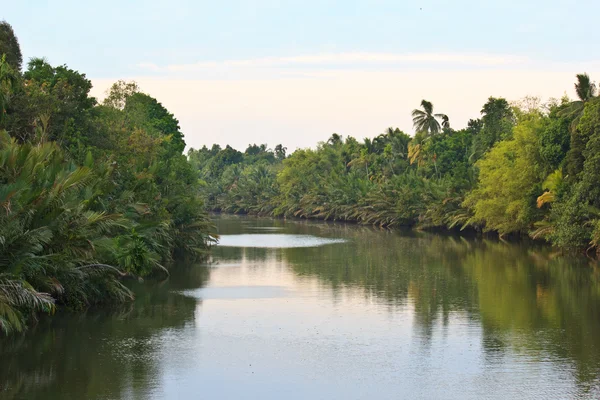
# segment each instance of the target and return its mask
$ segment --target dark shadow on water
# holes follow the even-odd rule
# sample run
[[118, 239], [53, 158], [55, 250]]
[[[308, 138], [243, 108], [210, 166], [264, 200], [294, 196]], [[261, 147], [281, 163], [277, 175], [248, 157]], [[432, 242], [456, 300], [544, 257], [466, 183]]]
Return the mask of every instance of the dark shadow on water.
[[146, 398], [160, 374], [160, 363], [157, 358], [162, 345], [159, 335], [166, 330], [177, 331], [194, 322], [194, 313], [200, 301], [174, 292], [204, 286], [209, 277], [209, 268], [197, 266], [176, 268], [167, 282], [147, 282], [143, 285], [133, 285], [136, 296], [135, 302], [117, 308], [89, 311], [83, 314], [62, 312], [51, 318], [43, 318], [40, 323], [24, 335], [0, 340], [0, 398], [8, 400], [17, 399], [116, 399], [125, 397], [125, 393], [132, 398]]

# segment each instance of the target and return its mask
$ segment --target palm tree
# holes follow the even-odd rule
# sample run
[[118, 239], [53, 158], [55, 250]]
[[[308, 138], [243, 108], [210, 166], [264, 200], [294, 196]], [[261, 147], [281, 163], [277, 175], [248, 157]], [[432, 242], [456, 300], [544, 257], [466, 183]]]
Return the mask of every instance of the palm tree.
[[364, 138], [364, 143], [358, 150], [358, 152], [353, 154], [353, 159], [346, 165], [350, 167], [355, 166], [363, 166], [365, 167], [367, 179], [369, 179], [370, 173], [369, 168], [369, 164], [373, 156], [374, 144], [372, 140], [368, 138]]
[[412, 111], [413, 125], [417, 133], [422, 132], [427, 136], [434, 135], [440, 132], [441, 126], [437, 118], [441, 118], [445, 124], [449, 127], [448, 117], [444, 114], [433, 114], [433, 106], [431, 102], [422, 99], [421, 104], [422, 109], [424, 110], [416, 109]]
[[133, 294], [120, 281], [121, 275], [115, 267], [106, 268], [97, 263], [99, 257], [111, 259], [113, 253], [119, 250], [110, 238], [127, 224], [120, 215], [92, 210], [102, 205], [95, 199], [100, 196], [110, 174], [101, 177], [102, 163], [89, 162], [95, 166], [96, 175], [87, 165], [80, 167], [65, 161], [66, 156], [56, 142], [19, 143], [4, 131], [0, 131], [0, 230], [0, 333], [18, 332], [24, 328], [30, 314], [54, 311], [54, 302], [67, 303], [79, 306], [111, 301], [120, 302], [132, 298]]
[[583, 112], [584, 107], [587, 102], [596, 96], [596, 91], [597, 89], [595, 83], [591, 82], [590, 78], [587, 73], [586, 73], [576, 75], [577, 81], [574, 85], [577, 96], [580, 99], [570, 103], [565, 109], [561, 111], [561, 115], [567, 117], [573, 117], [573, 121], [571, 127], [573, 129], [575, 128]]
[[442, 122], [442, 124], [441, 124], [444, 129], [448, 129], [450, 128], [449, 117], [445, 114], [441, 114]]
[[586, 104], [596, 96], [596, 85], [590, 79], [588, 75], [585, 73], [576, 75], [577, 81], [574, 86], [579, 100], [576, 100], [566, 105], [566, 107], [559, 111], [559, 116], [571, 121], [569, 127], [571, 135], [570, 142], [570, 148], [566, 157], [566, 170], [567, 174], [566, 179], [572, 179], [582, 170], [584, 161], [583, 152], [586, 146], [587, 140], [586, 136], [579, 132], [577, 128], [580, 120], [583, 115]]
[[22, 332], [25, 328], [25, 323], [28, 316], [28, 312], [42, 312], [51, 313], [55, 310], [54, 300], [49, 294], [37, 292], [29, 283], [21, 279], [18, 279], [8, 274], [0, 274], [0, 332], [7, 334], [14, 332]]
[[582, 74], [576, 74], [578, 82], [575, 85], [576, 92], [579, 98], [582, 102], [586, 102], [596, 95], [596, 85], [590, 81], [589, 76], [586, 73]]

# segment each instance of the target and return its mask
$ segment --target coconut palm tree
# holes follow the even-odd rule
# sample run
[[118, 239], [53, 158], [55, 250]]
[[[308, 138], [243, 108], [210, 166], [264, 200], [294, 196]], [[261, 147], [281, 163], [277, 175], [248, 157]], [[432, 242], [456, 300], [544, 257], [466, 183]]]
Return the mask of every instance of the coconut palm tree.
[[596, 95], [596, 85], [590, 81], [590, 77], [585, 73], [583, 74], [577, 74], [577, 78], [578, 82], [575, 85], [576, 92], [579, 98], [582, 102], [586, 102]]
[[433, 114], [433, 103], [422, 99], [421, 104], [422, 110], [418, 109], [414, 109], [412, 112], [413, 121], [413, 125], [417, 133], [424, 132], [426, 136], [437, 135], [440, 131], [442, 126], [437, 119], [439, 118], [449, 127], [448, 117], [444, 114]]
[[571, 102], [565, 109], [561, 111], [561, 115], [567, 117], [572, 117], [573, 121], [570, 128], [574, 129], [575, 128], [583, 112], [584, 107], [587, 102], [596, 96], [597, 90], [595, 83], [591, 82], [590, 78], [587, 73], [586, 73], [576, 75], [577, 81], [574, 85], [578, 100]]
[[450, 128], [449, 117], [445, 114], [441, 114], [442, 122], [442, 124], [441, 124], [444, 129], [448, 129]]

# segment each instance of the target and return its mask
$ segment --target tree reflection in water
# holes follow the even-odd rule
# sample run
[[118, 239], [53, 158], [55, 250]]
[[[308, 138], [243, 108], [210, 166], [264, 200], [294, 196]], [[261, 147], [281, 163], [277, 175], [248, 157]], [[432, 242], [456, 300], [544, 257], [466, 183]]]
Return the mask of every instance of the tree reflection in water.
[[[273, 285], [281, 275], [298, 291], [310, 289], [337, 306], [348, 305], [347, 300], [376, 304], [383, 312], [412, 314], [414, 343], [425, 353], [439, 351], [440, 338], [459, 326], [467, 330], [465, 334], [480, 342], [483, 367], [502, 372], [506, 366], [515, 366], [515, 354], [535, 366], [546, 362], [569, 371], [580, 390], [592, 392], [597, 389], [600, 365], [600, 272], [595, 263], [585, 258], [555, 254], [550, 248], [530, 243], [508, 243], [496, 240], [424, 233], [382, 231], [350, 225], [308, 222], [294, 223], [264, 219], [223, 218], [219, 220], [220, 234], [268, 231], [348, 239], [346, 243], [310, 248], [214, 248], [212, 263], [219, 271], [201, 266], [174, 268], [170, 280], [136, 287], [137, 299], [131, 307], [110, 311], [91, 311], [84, 315], [63, 314], [42, 322], [25, 336], [0, 340], [0, 395], [3, 399], [124, 398], [148, 398], [160, 393], [165, 373], [177, 374], [177, 368], [187, 368], [178, 357], [187, 351], [184, 347], [196, 340], [196, 314], [202, 297], [184, 296], [181, 292], [205, 287], [213, 270], [211, 283], [228, 284], [228, 279], [250, 280], [260, 288], [268, 277]], [[285, 298], [280, 304], [285, 314]]]
[[[133, 304], [110, 310], [91, 310], [84, 314], [72, 314], [66, 313], [54, 316], [51, 320], [43, 320], [24, 336], [0, 340], [0, 394], [2, 399], [75, 399], [98, 398], [114, 399], [123, 398], [148, 398], [149, 391], [153, 390], [160, 372], [160, 354], [165, 330], [181, 331], [187, 324], [193, 323], [198, 300], [181, 295], [177, 291], [204, 286], [209, 277], [209, 269], [205, 267], [191, 266], [178, 268], [168, 281], [135, 285], [136, 299]], [[69, 386], [67, 395], [65, 385]]]

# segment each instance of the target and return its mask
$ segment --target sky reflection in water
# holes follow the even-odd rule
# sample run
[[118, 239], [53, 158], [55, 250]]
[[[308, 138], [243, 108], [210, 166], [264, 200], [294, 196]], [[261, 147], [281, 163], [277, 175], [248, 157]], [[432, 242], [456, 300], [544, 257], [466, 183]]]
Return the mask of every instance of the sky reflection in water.
[[42, 323], [24, 338], [0, 341], [0, 399], [177, 399], [181, 398], [320, 399], [523, 399], [597, 398], [600, 394], [600, 278], [597, 267], [584, 259], [557, 256], [549, 249], [538, 246], [426, 234], [400, 234], [356, 226], [230, 217], [217, 219], [224, 246], [215, 247], [211, 261], [205, 265], [182, 265], [174, 270], [170, 280], [136, 287], [138, 295], [135, 305], [111, 312], [89, 313], [85, 316], [64, 314]]

